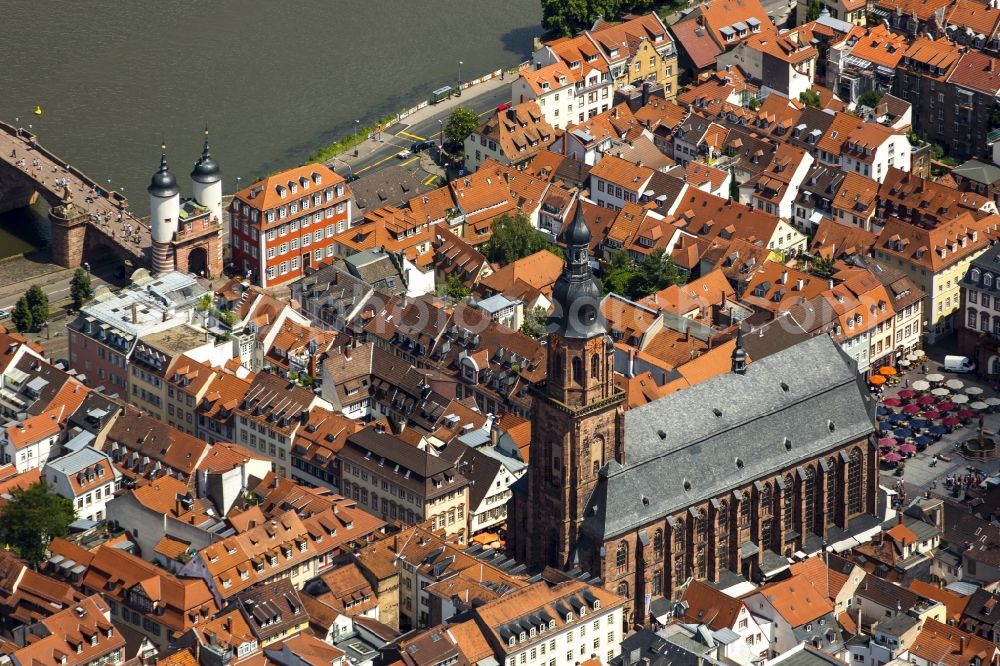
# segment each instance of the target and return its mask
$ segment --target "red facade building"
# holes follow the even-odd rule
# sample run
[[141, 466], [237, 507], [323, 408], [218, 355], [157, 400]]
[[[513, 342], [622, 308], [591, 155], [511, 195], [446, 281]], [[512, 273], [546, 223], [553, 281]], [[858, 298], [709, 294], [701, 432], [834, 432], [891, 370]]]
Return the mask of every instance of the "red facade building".
[[334, 255], [334, 236], [351, 226], [351, 193], [344, 179], [324, 165], [315, 163], [284, 171], [256, 182], [236, 194], [231, 205], [231, 261], [236, 269], [262, 287], [269, 287], [293, 281], [302, 276], [304, 268], [330, 260]]

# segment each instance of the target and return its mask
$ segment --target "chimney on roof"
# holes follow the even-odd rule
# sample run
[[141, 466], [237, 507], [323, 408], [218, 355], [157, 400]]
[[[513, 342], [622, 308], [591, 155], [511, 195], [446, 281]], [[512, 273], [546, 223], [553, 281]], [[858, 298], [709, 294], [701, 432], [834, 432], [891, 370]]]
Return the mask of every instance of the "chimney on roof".
[[959, 654], [960, 654], [964, 653], [966, 645], [966, 638], [964, 635], [960, 636], [959, 649]]
[[137, 303], [133, 302], [131, 306], [131, 315], [132, 323], [135, 324], [138, 322], [138, 316]]
[[351, 345], [349, 344], [344, 347], [343, 351], [343, 355], [346, 360], [351, 361], [352, 357]]
[[169, 316], [167, 311], [165, 309], [162, 313], [162, 317], [161, 321], [165, 322], [167, 321]]

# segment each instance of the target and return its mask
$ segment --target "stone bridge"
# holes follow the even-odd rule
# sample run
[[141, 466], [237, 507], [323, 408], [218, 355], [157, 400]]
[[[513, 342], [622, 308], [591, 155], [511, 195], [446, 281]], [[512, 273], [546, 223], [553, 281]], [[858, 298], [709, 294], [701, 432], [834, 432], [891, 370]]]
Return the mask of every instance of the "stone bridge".
[[[128, 200], [118, 192], [110, 191], [37, 143], [36, 137], [28, 131], [0, 122], [0, 213], [32, 205], [40, 195], [53, 207], [49, 216], [52, 226], [50, 251], [54, 263], [67, 267], [78, 267], [85, 261], [104, 259], [109, 253], [124, 261], [131, 261], [136, 268], [149, 266], [152, 242], [148, 225], [128, 211]], [[65, 205], [67, 195], [72, 204]]]

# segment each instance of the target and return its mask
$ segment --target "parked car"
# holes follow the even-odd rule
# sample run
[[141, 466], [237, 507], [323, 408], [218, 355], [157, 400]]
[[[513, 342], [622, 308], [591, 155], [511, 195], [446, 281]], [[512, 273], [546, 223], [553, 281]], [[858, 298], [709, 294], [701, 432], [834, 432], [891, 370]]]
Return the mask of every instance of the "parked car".
[[0, 320], [3, 320], [9, 318], [11, 314], [9, 310], [5, 309], [0, 309]]
[[976, 366], [975, 362], [964, 356], [952, 355], [945, 356], [943, 367], [946, 371], [958, 373], [974, 372]]
[[434, 146], [435, 142], [431, 140], [426, 140], [413, 143], [409, 150], [413, 153], [418, 153], [430, 149]]
[[504, 111], [510, 108], [510, 103], [509, 103], [504, 102], [497, 106], [496, 110], [499, 111]]
[[405, 159], [410, 157], [413, 153], [407, 149], [403, 149], [397, 153], [396, 157], [399, 159]]

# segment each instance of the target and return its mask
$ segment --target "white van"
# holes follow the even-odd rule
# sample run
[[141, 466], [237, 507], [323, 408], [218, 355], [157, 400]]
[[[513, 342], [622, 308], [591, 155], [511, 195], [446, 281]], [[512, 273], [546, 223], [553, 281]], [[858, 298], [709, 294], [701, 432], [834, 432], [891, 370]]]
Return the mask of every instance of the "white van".
[[950, 355], [945, 357], [943, 366], [944, 370], [951, 372], [960, 373], [971, 372], [975, 370], [976, 364], [967, 357], [954, 355]]

